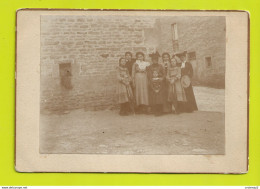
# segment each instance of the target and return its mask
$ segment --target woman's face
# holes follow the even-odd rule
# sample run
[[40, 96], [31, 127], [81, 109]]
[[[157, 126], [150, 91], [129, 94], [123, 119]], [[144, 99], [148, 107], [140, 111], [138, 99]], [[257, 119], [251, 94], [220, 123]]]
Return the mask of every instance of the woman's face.
[[153, 57], [152, 59], [152, 63], [155, 64], [159, 63], [158, 62], [158, 57]]
[[122, 58], [120, 61], [120, 65], [125, 66], [126, 62], [125, 58]]
[[137, 60], [143, 61], [144, 60], [144, 56], [142, 54], [138, 54], [137, 56]]
[[169, 60], [169, 59], [168, 55], [164, 54], [166, 55], [163, 55], [162, 60], [163, 58], [163, 62], [168, 62]]
[[127, 60], [131, 60], [132, 56], [131, 55], [127, 53], [125, 56], [125, 57]]
[[183, 63], [186, 59], [186, 56], [181, 56], [180, 58]]
[[176, 66], [177, 65], [177, 61], [174, 57], [171, 61], [173, 66]]

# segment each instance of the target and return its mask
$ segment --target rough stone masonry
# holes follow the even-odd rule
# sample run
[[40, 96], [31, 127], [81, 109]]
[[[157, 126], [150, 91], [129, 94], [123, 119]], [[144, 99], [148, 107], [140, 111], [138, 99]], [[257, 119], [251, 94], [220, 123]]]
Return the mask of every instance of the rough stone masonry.
[[[176, 18], [141, 17], [113, 16], [53, 16], [45, 15], [41, 17], [41, 110], [57, 111], [84, 108], [88, 110], [98, 110], [102, 109], [113, 108], [117, 106], [116, 89], [116, 70], [119, 58], [123, 56], [126, 51], [130, 51], [134, 54], [139, 51], [144, 52], [148, 61], [150, 61], [148, 54], [152, 52], [156, 49], [161, 53], [166, 51], [173, 55], [174, 48], [172, 40], [172, 23], [178, 23], [179, 29], [178, 50], [185, 50], [197, 52], [196, 71], [199, 80], [206, 81], [211, 77], [223, 78], [225, 65], [225, 36], [223, 32], [225, 28], [225, 19], [213, 19], [208, 17], [203, 20], [194, 18], [182, 21]], [[210, 67], [204, 65], [204, 53], [205, 49], [211, 49], [206, 51], [211, 58], [213, 64], [215, 59], [217, 63]], [[193, 29], [197, 35], [192, 34], [188, 27], [193, 22]], [[223, 83], [224, 79], [220, 81], [217, 79], [216, 83]], [[223, 33], [216, 32], [216, 28]], [[200, 23], [200, 27], [195, 26]], [[205, 31], [201, 35], [200, 31]], [[209, 75], [204, 73], [213, 73]], [[190, 41], [190, 47], [188, 41]]]

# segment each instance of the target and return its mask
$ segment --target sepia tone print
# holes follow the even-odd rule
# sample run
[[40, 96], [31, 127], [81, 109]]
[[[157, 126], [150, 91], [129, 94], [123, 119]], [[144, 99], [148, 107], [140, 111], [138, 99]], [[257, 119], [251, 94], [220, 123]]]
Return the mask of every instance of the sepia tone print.
[[226, 20], [224, 16], [84, 16], [69, 16], [41, 15], [41, 49], [40, 56], [41, 66], [40, 91], [41, 108], [40, 119], [40, 153], [47, 154], [81, 153], [90, 154], [153, 154], [177, 155], [208, 154], [225, 154], [225, 76], [226, 54]]

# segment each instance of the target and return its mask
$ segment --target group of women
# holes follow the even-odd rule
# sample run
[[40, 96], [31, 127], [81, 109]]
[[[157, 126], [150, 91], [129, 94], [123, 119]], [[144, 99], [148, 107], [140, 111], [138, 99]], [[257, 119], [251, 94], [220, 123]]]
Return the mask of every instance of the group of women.
[[[187, 60], [187, 53], [185, 52], [176, 53], [171, 57], [169, 53], [163, 53], [161, 57], [158, 52], [149, 55], [152, 63], [145, 61], [145, 54], [141, 52], [136, 52], [136, 59], [132, 58], [132, 52], [126, 52], [124, 57], [120, 58], [117, 75], [118, 83], [118, 96], [120, 107], [119, 115], [128, 115], [134, 113], [143, 114], [154, 114], [157, 116], [167, 113], [172, 113], [178, 114], [184, 112], [192, 112], [198, 110], [191, 82], [193, 75], [192, 65]], [[162, 58], [162, 64], [159, 63], [159, 58]]]

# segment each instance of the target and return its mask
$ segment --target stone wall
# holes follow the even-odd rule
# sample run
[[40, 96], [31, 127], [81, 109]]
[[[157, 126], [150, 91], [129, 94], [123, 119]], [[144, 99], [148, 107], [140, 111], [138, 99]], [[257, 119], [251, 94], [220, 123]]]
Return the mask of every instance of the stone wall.
[[[225, 84], [225, 68], [226, 46], [226, 28], [225, 17], [208, 17], [205, 16], [201, 17], [179, 17], [167, 18], [161, 19], [161, 32], [163, 37], [161, 38], [163, 51], [171, 52], [173, 48], [173, 44], [166, 41], [172, 40], [171, 24], [176, 23], [178, 30], [178, 51], [182, 51], [195, 52], [196, 60], [192, 61], [195, 74], [195, 78], [196, 83], [197, 83], [209, 86], [223, 88]], [[211, 66], [206, 65], [205, 57], [211, 57]]]
[[[116, 70], [119, 58], [123, 56], [126, 51], [130, 51], [134, 53], [138, 51], [143, 51], [146, 55], [155, 50], [148, 40], [146, 46], [143, 32], [153, 28], [155, 20], [135, 17], [121, 17], [109, 16], [105, 17], [97, 16], [93, 17], [89, 16], [41, 16], [41, 108], [51, 110], [63, 110], [76, 108], [97, 109], [111, 108], [115, 106], [116, 102]], [[61, 76], [62, 71], [67, 72], [67, 75]], [[61, 65], [67, 64], [66, 67]], [[61, 70], [63, 68], [66, 70]]]
[[[225, 66], [225, 17], [219, 17], [140, 17], [92, 16], [51, 16], [45, 15], [41, 17], [41, 110], [47, 110], [56, 111], [83, 108], [91, 110], [95, 110], [113, 108], [117, 106], [116, 90], [116, 70], [119, 58], [123, 56], [126, 51], [130, 51], [134, 54], [139, 51], [145, 52], [146, 60], [150, 61], [148, 54], [157, 49], [160, 53], [165, 52], [172, 54], [175, 49], [173, 47], [171, 23], [177, 23], [178, 29], [178, 42], [179, 50], [186, 50], [190, 52], [196, 52], [195, 72], [197, 77], [195, 79], [202, 84], [211, 85], [222, 85], [224, 80]], [[205, 59], [208, 55], [212, 58], [212, 67], [205, 66]], [[210, 81], [213, 83], [206, 83]]]

